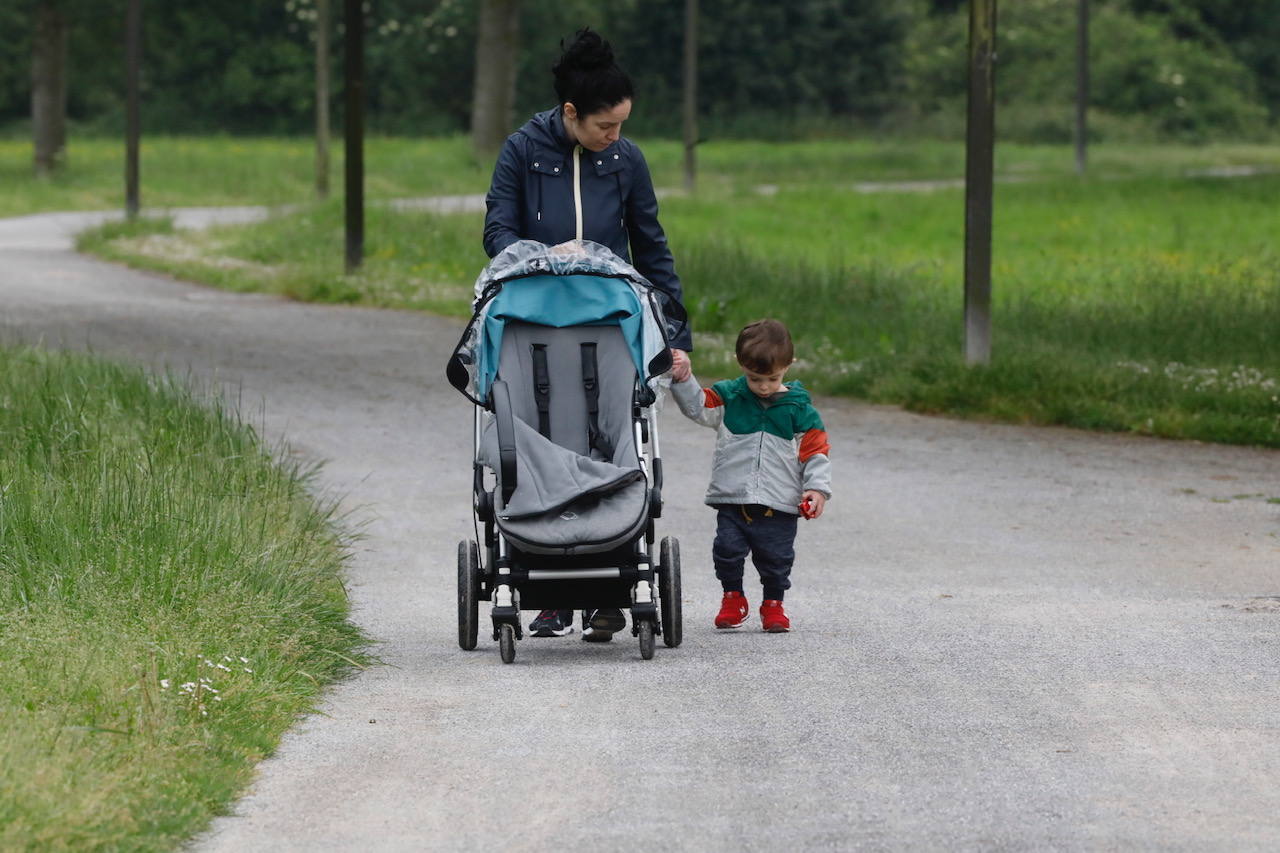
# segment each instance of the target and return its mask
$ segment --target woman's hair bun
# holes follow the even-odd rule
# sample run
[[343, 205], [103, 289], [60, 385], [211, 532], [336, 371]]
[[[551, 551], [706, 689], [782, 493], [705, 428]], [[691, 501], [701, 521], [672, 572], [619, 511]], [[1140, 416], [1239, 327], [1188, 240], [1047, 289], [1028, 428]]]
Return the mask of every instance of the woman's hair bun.
[[567, 47], [561, 42], [563, 52], [560, 61], [552, 71], [558, 76], [570, 70], [589, 71], [608, 67], [614, 64], [615, 59], [611, 45], [598, 34], [587, 27], [577, 32], [572, 42]]
[[560, 104], [571, 103], [582, 116], [591, 115], [604, 108], [608, 108], [634, 96], [632, 85], [626, 72], [617, 65], [612, 47], [600, 34], [586, 27], [578, 31], [568, 45], [561, 41], [562, 54], [552, 68], [555, 89]]

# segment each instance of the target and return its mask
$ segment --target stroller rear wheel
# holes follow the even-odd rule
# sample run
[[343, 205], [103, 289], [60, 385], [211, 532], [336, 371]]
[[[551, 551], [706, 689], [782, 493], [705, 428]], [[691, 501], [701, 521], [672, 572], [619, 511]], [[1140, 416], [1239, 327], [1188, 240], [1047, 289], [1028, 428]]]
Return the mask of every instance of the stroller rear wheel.
[[679, 540], [671, 537], [663, 537], [660, 549], [660, 560], [658, 570], [661, 626], [664, 645], [674, 649], [682, 643], [682, 597]]
[[501, 658], [504, 663], [509, 664], [513, 662], [515, 658], [516, 650], [515, 630], [513, 625], [507, 624], [502, 624], [499, 628], [499, 647]]
[[655, 636], [653, 623], [646, 619], [638, 623], [638, 633], [641, 657], [645, 660], [649, 660], [653, 658], [655, 647]]
[[478, 635], [478, 601], [480, 589], [479, 562], [479, 549], [474, 540], [462, 540], [458, 546], [458, 642], [461, 649], [469, 651], [476, 648]]

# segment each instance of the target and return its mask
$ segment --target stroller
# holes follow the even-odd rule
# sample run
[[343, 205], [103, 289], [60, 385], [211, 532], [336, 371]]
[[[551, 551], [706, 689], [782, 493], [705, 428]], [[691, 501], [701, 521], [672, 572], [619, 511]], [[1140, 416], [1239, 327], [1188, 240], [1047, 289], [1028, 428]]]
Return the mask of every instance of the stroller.
[[466, 651], [477, 647], [479, 601], [491, 601], [492, 632], [504, 663], [512, 663], [522, 633], [521, 610], [629, 608], [633, 636], [638, 636], [641, 658], [652, 659], [657, 635], [669, 648], [680, 645], [682, 634], [679, 542], [664, 537], [654, 564], [655, 521], [662, 515], [662, 471], [656, 413], [655, 379], [671, 367], [668, 332], [658, 293], [635, 269], [601, 245], [586, 241], [551, 247], [532, 241], [517, 241], [493, 259], [477, 280], [473, 316], [447, 365], [448, 380], [474, 404], [473, 517], [477, 537], [458, 545], [458, 643]]

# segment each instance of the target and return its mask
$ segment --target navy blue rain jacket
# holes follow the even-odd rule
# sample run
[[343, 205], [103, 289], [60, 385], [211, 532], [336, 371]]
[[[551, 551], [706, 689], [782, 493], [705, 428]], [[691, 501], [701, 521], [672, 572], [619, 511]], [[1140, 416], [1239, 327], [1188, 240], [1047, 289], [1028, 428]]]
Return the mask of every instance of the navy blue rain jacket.
[[[683, 306], [682, 288], [664, 232], [658, 220], [658, 206], [647, 164], [639, 148], [623, 137], [599, 153], [580, 148], [569, 140], [559, 107], [538, 113], [507, 139], [498, 158], [488, 195], [483, 248], [491, 258], [518, 239], [532, 239], [552, 246], [576, 238], [599, 242], [633, 265], [666, 298]], [[691, 331], [685, 322], [671, 339], [672, 347], [692, 350]], [[578, 151], [578, 174], [581, 221], [581, 234], [578, 223], [579, 206], [575, 199], [574, 151]]]

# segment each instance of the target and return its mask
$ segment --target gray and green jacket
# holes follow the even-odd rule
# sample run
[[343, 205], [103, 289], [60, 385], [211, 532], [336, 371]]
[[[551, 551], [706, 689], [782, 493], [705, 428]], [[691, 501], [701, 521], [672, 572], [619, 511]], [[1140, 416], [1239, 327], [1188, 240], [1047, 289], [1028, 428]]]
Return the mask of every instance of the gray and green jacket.
[[765, 400], [751, 392], [744, 377], [719, 382], [704, 390], [692, 375], [685, 381], [671, 384], [672, 394], [684, 415], [701, 424], [718, 430], [710, 484], [704, 501], [709, 504], [758, 504], [796, 515], [804, 490], [815, 490], [830, 498], [831, 471], [828, 440], [822, 420], [799, 381], [785, 384], [785, 390]]

